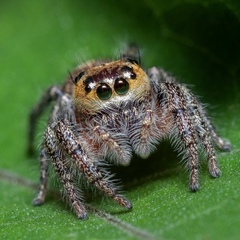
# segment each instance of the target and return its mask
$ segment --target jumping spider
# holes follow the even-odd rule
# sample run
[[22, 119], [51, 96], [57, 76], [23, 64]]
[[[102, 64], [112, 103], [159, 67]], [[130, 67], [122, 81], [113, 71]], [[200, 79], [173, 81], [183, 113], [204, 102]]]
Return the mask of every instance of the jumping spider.
[[87, 219], [87, 212], [78, 189], [74, 180], [79, 175], [92, 185], [113, 199], [121, 206], [127, 209], [132, 209], [132, 203], [122, 196], [109, 178], [109, 173], [103, 168], [105, 162], [128, 166], [134, 153], [143, 158], [147, 158], [161, 139], [169, 136], [175, 139], [180, 147], [190, 173], [189, 184], [191, 192], [199, 189], [198, 171], [199, 161], [199, 149], [203, 149], [208, 159], [210, 175], [215, 178], [220, 176], [220, 172], [215, 154], [215, 145], [220, 149], [226, 151], [230, 150], [230, 144], [218, 136], [208, 118], [202, 105], [186, 86], [182, 85], [171, 75], [159, 67], [152, 67], [145, 72], [138, 62], [139, 55], [136, 46], [130, 46], [124, 54], [118, 60], [110, 62], [104, 60], [90, 61], [77, 67], [63, 84], [59, 86], [50, 86], [30, 114], [29, 123], [29, 152], [33, 152], [33, 142], [37, 120], [50, 103], [54, 103], [43, 138], [40, 157], [40, 184], [38, 194], [33, 201], [33, 205], [40, 205], [44, 203], [47, 189], [49, 158], [63, 186], [65, 195], [78, 218]]

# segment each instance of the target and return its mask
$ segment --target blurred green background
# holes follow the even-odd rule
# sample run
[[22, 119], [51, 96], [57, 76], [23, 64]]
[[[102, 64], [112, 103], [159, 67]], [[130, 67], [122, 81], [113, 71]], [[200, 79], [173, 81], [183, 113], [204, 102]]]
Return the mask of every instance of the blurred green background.
[[[240, 207], [239, 177], [240, 169], [239, 157], [240, 123], [240, 83], [240, 5], [238, 1], [179, 1], [175, 0], [165, 1], [152, 0], [128, 1], [99, 0], [93, 1], [41, 1], [1, 1], [0, 6], [0, 115], [0, 235], [0, 239], [168, 239], [239, 239]], [[128, 188], [126, 195], [134, 205], [133, 212], [124, 212], [109, 199], [100, 199], [92, 200], [92, 205], [101, 210], [108, 212], [113, 220], [90, 211], [88, 221], [79, 221], [59, 197], [49, 196], [45, 205], [38, 208], [32, 206], [31, 201], [36, 191], [24, 184], [7, 179], [5, 173], [36, 183], [38, 179], [38, 165], [37, 158], [25, 156], [26, 145], [27, 117], [32, 106], [39, 98], [46, 87], [61, 82], [72, 68], [83, 61], [96, 58], [104, 58], [117, 59], [126, 42], [137, 42], [141, 48], [143, 67], [161, 66], [175, 75], [184, 83], [191, 85], [194, 92], [201, 97], [202, 101], [208, 103], [208, 111], [220, 134], [231, 141], [234, 149], [229, 153], [217, 153], [223, 176], [215, 181], [209, 177], [205, 165], [201, 171], [201, 190], [193, 195], [187, 188], [187, 174], [176, 153], [174, 153], [168, 142], [162, 144], [160, 150], [146, 161], [135, 159], [131, 167], [118, 174], [134, 186]], [[45, 125], [46, 116], [39, 123], [39, 132]], [[41, 138], [40, 134], [36, 139], [36, 147]]]

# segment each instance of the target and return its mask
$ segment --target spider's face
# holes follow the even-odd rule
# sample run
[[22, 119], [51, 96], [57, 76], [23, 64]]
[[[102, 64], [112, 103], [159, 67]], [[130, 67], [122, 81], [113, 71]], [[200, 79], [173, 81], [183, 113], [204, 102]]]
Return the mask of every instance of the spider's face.
[[75, 79], [75, 92], [74, 94], [76, 105], [81, 110], [86, 110], [93, 113], [113, 103], [117, 104], [125, 101], [132, 100], [138, 100], [145, 97], [149, 94], [150, 90], [150, 82], [148, 77], [141, 67], [134, 62], [119, 60], [118, 61], [107, 63], [87, 69], [86, 71], [80, 73]]

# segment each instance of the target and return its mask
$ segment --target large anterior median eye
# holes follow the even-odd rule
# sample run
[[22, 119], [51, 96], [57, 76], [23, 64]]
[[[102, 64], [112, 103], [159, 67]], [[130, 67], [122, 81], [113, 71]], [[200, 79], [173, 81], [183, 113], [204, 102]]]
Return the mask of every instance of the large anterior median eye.
[[116, 79], [114, 86], [114, 89], [117, 94], [122, 95], [126, 94], [128, 92], [129, 88], [129, 84], [125, 79], [121, 78], [117, 79]]
[[112, 90], [107, 84], [103, 83], [97, 88], [97, 96], [102, 100], [106, 100], [110, 98], [112, 94]]

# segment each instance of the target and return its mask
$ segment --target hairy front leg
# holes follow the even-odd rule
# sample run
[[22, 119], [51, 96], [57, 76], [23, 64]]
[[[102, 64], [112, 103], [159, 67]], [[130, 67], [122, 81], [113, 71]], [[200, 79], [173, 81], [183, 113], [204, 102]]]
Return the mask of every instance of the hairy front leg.
[[66, 152], [73, 159], [76, 166], [81, 172], [83, 172], [89, 182], [93, 184], [100, 190], [113, 199], [121, 206], [131, 210], [132, 206], [130, 202], [122, 196], [118, 194], [115, 188], [104, 178], [99, 170], [94, 163], [90, 160], [86, 154], [82, 149], [79, 143], [77, 138], [71, 130], [66, 126], [65, 122], [59, 121], [53, 128], [58, 140], [62, 147]]
[[59, 148], [58, 142], [56, 138], [56, 136], [52, 129], [48, 127], [45, 133], [45, 139], [44, 143], [48, 153], [52, 160], [55, 170], [58, 175], [61, 182], [64, 188], [65, 194], [69, 201], [71, 207], [72, 207], [76, 214], [79, 219], [86, 219], [87, 217], [87, 212], [85, 208], [83, 203], [80, 200], [80, 196], [78, 196], [76, 189], [75, 189], [71, 175], [71, 171], [66, 163], [65, 157], [62, 152]]

